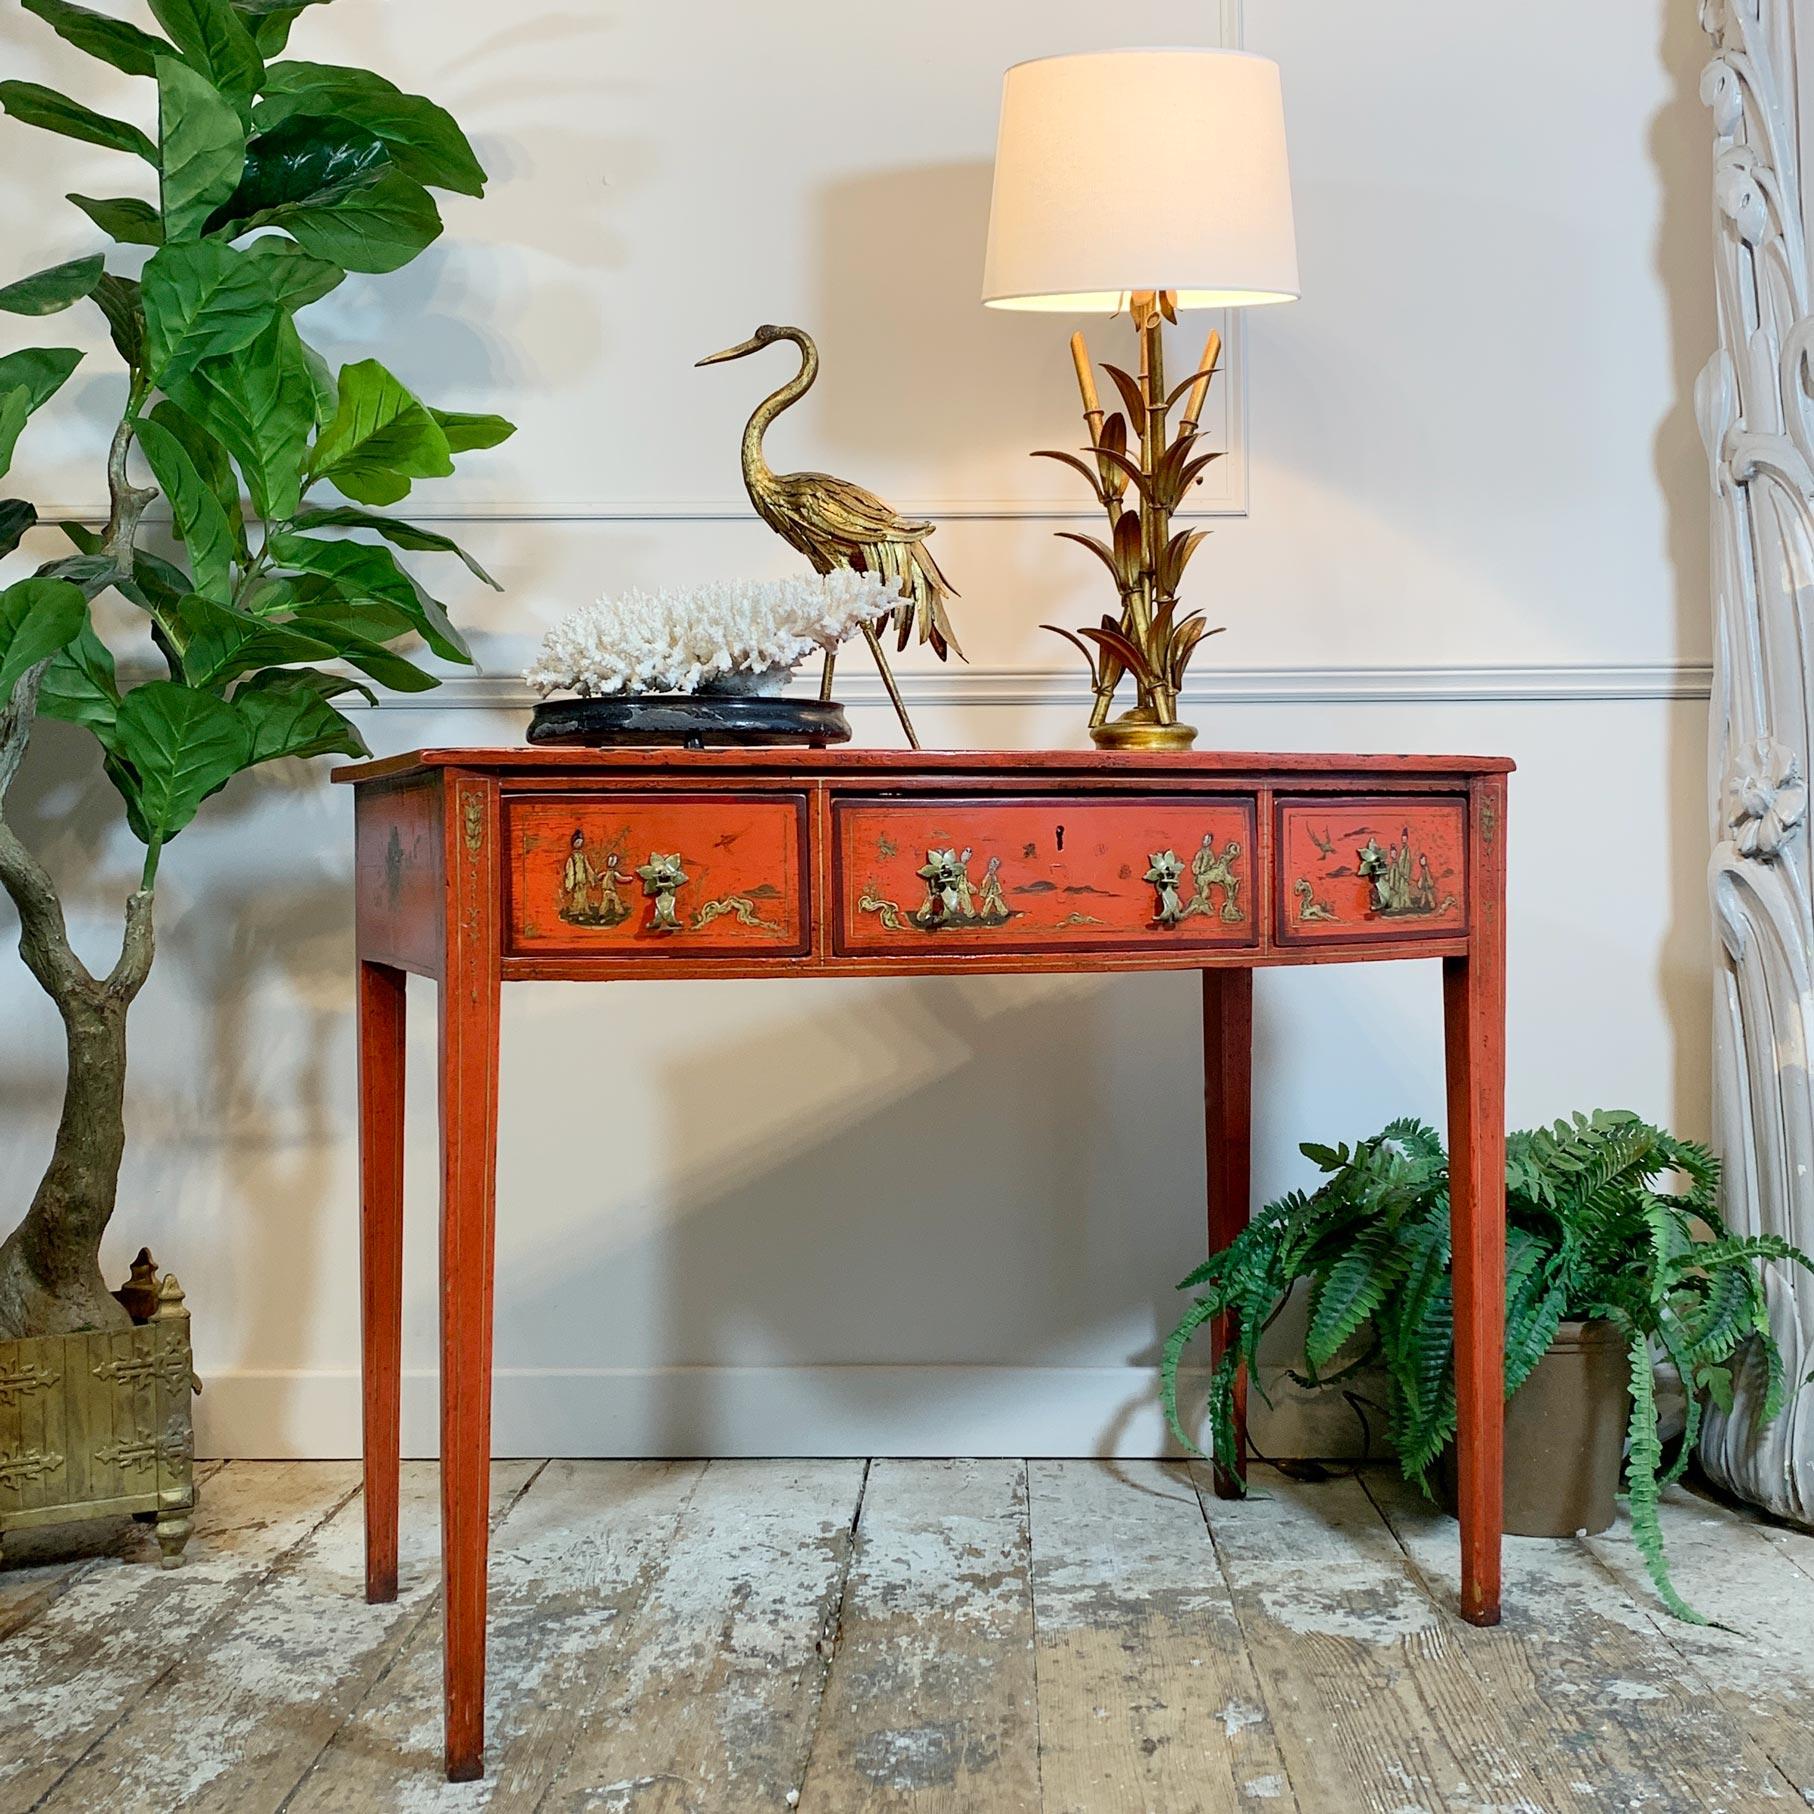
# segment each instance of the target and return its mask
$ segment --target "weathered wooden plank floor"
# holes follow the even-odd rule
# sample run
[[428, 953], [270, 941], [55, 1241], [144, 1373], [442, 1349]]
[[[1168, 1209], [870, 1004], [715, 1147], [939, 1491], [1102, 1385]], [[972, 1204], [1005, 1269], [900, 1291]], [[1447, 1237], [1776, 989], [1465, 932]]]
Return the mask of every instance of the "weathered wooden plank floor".
[[1307, 1487], [1264, 1473], [1248, 1503], [1217, 1503], [1199, 1472], [1172, 1464], [1063, 1461], [593, 1462], [499, 1463], [494, 1470], [489, 1778], [453, 1789], [440, 1782], [435, 1470], [405, 1469], [403, 1593], [391, 1608], [360, 1600], [357, 1471], [344, 1464], [232, 1464], [209, 1471], [189, 1567], [165, 1574], [140, 1526], [21, 1538], [0, 1570], [0, 1814], [37, 1810], [420, 1811], [480, 1809], [700, 1814], [749, 1809], [938, 1811], [942, 1814], [1356, 1814], [1736, 1813], [1814, 1805], [1814, 1540], [1681, 1491], [1665, 1516], [1683, 1590], [1732, 1629], [1689, 1628], [1662, 1614], [1624, 1530], [1588, 1542], [1508, 1542], [1507, 1622], [1486, 1633], [1458, 1621], [1455, 1528], [1383, 1472]]

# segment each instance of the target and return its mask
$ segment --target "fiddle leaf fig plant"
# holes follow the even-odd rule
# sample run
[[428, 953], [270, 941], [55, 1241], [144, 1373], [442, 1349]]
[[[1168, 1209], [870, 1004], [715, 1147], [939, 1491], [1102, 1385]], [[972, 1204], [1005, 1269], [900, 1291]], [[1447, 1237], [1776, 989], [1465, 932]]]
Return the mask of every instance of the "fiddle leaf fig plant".
[[[29, 320], [86, 304], [100, 310], [120, 363], [121, 412], [105, 454], [109, 511], [101, 528], [61, 525], [73, 549], [0, 591], [0, 881], [19, 915], [21, 954], [66, 1026], [68, 1086], [50, 1163], [22, 1220], [0, 1248], [0, 1339], [69, 1332], [125, 1322], [98, 1269], [99, 1241], [114, 1208], [122, 1154], [127, 1012], [152, 966], [157, 875], [165, 849], [236, 774], [279, 758], [366, 752], [357, 728], [335, 703], [350, 693], [431, 688], [436, 678], [395, 646], [416, 639], [448, 662], [471, 661], [464, 637], [395, 551], [456, 555], [481, 582], [497, 583], [448, 538], [391, 513], [419, 482], [453, 473], [457, 455], [493, 447], [514, 431], [502, 417], [437, 409], [374, 358], [334, 370], [306, 341], [296, 318], [354, 274], [392, 273], [420, 254], [443, 230], [433, 190], [481, 196], [486, 176], [460, 127], [444, 109], [369, 70], [287, 57], [290, 29], [317, 0], [148, 0], [152, 29], [64, 0], [21, 0], [24, 10], [84, 54], [145, 83], [155, 134], [31, 81], [0, 80], [0, 108], [16, 122], [120, 153], [121, 195], [68, 197], [101, 241], [96, 250], [0, 286], [0, 312]], [[55, 882], [6, 817], [6, 795], [42, 717], [84, 729], [145, 853], [139, 886], [126, 902], [118, 961], [95, 975], [72, 948]], [[0, 480], [31, 417], [53, 399], [83, 357], [75, 347], [29, 346], [0, 355]], [[125, 602], [149, 640], [150, 674], [116, 662], [119, 610], [98, 619], [91, 606], [108, 593]], [[0, 498], [0, 556], [11, 555], [37, 520], [30, 501]], [[170, 530], [146, 546], [146, 515], [161, 497]]]

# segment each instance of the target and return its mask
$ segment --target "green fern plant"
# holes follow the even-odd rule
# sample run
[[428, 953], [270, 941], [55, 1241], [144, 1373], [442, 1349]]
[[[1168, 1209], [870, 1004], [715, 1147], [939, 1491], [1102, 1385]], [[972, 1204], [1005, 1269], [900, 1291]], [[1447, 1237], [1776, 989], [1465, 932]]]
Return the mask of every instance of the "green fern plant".
[[[1711, 1152], [1621, 1111], [1601, 1111], [1510, 1135], [1507, 1143], [1506, 1392], [1515, 1392], [1550, 1347], [1563, 1320], [1610, 1319], [1627, 1342], [1632, 1382], [1625, 1485], [1634, 1535], [1661, 1598], [1679, 1618], [1705, 1622], [1681, 1597], [1669, 1576], [1658, 1512], [1661, 1490], [1681, 1476], [1692, 1453], [1707, 1399], [1731, 1410], [1735, 1368], [1761, 1368], [1760, 1420], [1776, 1417], [1786, 1398], [1785, 1366], [1769, 1325], [1759, 1261], [1784, 1261], [1814, 1268], [1807, 1254], [1775, 1236], [1738, 1238], [1723, 1226], [1716, 1204], [1718, 1164]], [[1208, 1406], [1215, 1461], [1236, 1475], [1235, 1397], [1238, 1368], [1254, 1369], [1260, 1339], [1298, 1280], [1308, 1281], [1308, 1322], [1301, 1385], [1330, 1386], [1377, 1362], [1388, 1378], [1388, 1431], [1405, 1477], [1429, 1492], [1429, 1471], [1456, 1431], [1447, 1157], [1435, 1131], [1405, 1118], [1353, 1147], [1302, 1146], [1325, 1177], [1319, 1188], [1271, 1201], [1239, 1236], [1180, 1283], [1199, 1294], [1164, 1345], [1162, 1400], [1171, 1429], [1189, 1447], [1177, 1410], [1178, 1368], [1192, 1337], [1212, 1318], [1232, 1314], [1235, 1336], [1211, 1373]], [[1687, 1427], [1674, 1458], [1665, 1463], [1653, 1384], [1653, 1355], [1660, 1350], [1680, 1373], [1688, 1395]]]

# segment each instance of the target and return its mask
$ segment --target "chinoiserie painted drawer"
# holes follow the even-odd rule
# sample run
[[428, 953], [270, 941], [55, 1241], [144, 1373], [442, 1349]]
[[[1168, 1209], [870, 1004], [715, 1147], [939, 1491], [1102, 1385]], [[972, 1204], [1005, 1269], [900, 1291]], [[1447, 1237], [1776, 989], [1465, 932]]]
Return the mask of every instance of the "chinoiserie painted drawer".
[[614, 794], [509, 798], [504, 808], [509, 871], [508, 926], [510, 953], [693, 956], [805, 953], [810, 942], [806, 856], [807, 803], [804, 794]]
[[1255, 816], [1252, 800], [1237, 797], [1047, 798], [1032, 796], [917, 800], [847, 797], [833, 801], [834, 938], [843, 954], [915, 952], [932, 944], [982, 953], [1252, 945], [1258, 939], [1252, 886]]
[[1469, 921], [1465, 800], [1401, 797], [1280, 799], [1276, 804], [1274, 900], [1279, 941], [1296, 944], [1336, 943], [1357, 939], [1441, 937], [1465, 932]]

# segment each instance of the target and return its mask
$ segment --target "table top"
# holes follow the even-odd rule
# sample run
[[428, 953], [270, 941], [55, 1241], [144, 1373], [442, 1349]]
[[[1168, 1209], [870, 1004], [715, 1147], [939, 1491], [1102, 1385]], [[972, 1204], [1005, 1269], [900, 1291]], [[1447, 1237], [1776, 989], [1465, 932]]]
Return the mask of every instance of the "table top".
[[892, 748], [836, 748], [762, 747], [723, 749], [642, 748], [588, 749], [512, 745], [428, 748], [336, 768], [332, 780], [352, 784], [394, 779], [437, 770], [632, 773], [656, 770], [702, 774], [753, 773], [838, 776], [849, 773], [1091, 775], [1235, 775], [1302, 774], [1470, 776], [1511, 772], [1513, 760], [1498, 756], [1388, 753], [1194, 751], [1118, 752], [1087, 750], [904, 750]]

